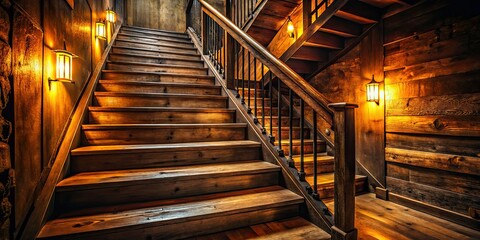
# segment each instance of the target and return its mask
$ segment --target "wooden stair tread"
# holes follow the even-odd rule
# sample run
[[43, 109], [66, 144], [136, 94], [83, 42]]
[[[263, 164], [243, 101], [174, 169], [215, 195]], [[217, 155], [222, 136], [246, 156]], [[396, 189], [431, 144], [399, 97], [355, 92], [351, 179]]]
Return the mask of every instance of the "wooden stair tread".
[[[301, 140], [299, 139], [292, 139], [292, 144], [295, 145], [299, 145], [301, 144]], [[304, 139], [304, 143], [307, 144], [313, 144], [313, 139]], [[282, 139], [282, 145], [287, 145], [289, 144], [289, 140], [287, 139]], [[321, 144], [325, 143], [325, 142], [321, 140], [317, 140], [317, 144]]]
[[135, 44], [139, 44], [151, 46], [166, 47], [173, 47], [181, 49], [196, 50], [197, 50], [194, 46], [192, 42], [182, 42], [178, 44], [192, 45], [190, 46], [183, 46], [172, 44], [166, 44], [162, 42], [164, 41], [159, 41], [155, 43], [151, 42], [147, 42], [133, 39], [117, 39], [116, 42], [123, 42]]
[[153, 56], [137, 54], [135, 53], [111, 53], [108, 55], [119, 55], [136, 57], [149, 58], [161, 59], [170, 60], [177, 60], [181, 61], [190, 62], [203, 63], [203, 61], [202, 60], [188, 59], [171, 57]]
[[188, 44], [192, 43], [190, 39], [191, 38], [178, 38], [174, 36], [153, 36], [143, 35], [138, 33], [132, 32], [119, 32], [118, 34], [118, 38], [139, 38], [147, 41], [166, 42], [183, 43]]
[[166, 144], [150, 144], [128, 145], [116, 145], [94, 146], [90, 146], [80, 147], [75, 149], [70, 152], [74, 156], [103, 153], [103, 154], [120, 153], [125, 153], [135, 151], [141, 152], [162, 151], [184, 151], [198, 149], [217, 149], [226, 147], [233, 148], [255, 147], [259, 147], [261, 144], [258, 142], [247, 140], [240, 140], [236, 141], [225, 141], [203, 142], [172, 143]]
[[203, 84], [184, 83], [168, 82], [144, 82], [140, 81], [122, 80], [114, 80], [106, 79], [104, 80], [99, 80], [100, 85], [101, 84], [119, 84], [134, 85], [138, 85], [159, 86], [164, 86], [169, 87], [167, 86], [184, 87], [190, 87], [207, 88], [218, 89], [222, 89], [222, 86], [217, 85]]
[[161, 75], [177, 77], [188, 77], [197, 78], [214, 79], [214, 76], [207, 75], [189, 74], [170, 73], [160, 72], [150, 72], [146, 71], [126, 70], [102, 70], [103, 73], [124, 73], [143, 74], [148, 74]]
[[[334, 161], [334, 156], [330, 156], [325, 152], [323, 153], [318, 153], [317, 156], [317, 163], [320, 164], [326, 164], [330, 163]], [[307, 164], [313, 164], [313, 154], [304, 154], [304, 163]], [[294, 155], [293, 157], [293, 161], [294, 159], [296, 165], [300, 165], [300, 155]]]
[[232, 113], [236, 111], [235, 109], [217, 108], [190, 108], [168, 107], [102, 107], [90, 106], [88, 111], [95, 112], [116, 112], [120, 111], [125, 112], [147, 112], [145, 111], [152, 112], [188, 112], [209, 113]]
[[188, 98], [209, 99], [221, 100], [225, 100], [229, 97], [224, 96], [214, 95], [209, 95], [191, 94], [187, 94], [165, 93], [147, 93], [135, 92], [131, 93], [127, 92], [99, 92], [97, 91], [93, 93], [96, 96], [106, 96], [104, 97], [113, 96], [123, 96], [132, 97], [136, 96], [137, 97], [153, 97], [151, 98], [160, 97], [175, 97]]
[[276, 165], [263, 161], [258, 161], [254, 162], [231, 163], [221, 164], [211, 164], [160, 168], [138, 169], [79, 173], [69, 177], [57, 184], [57, 191], [63, 191], [87, 189], [97, 188], [101, 188], [107, 185], [111, 187], [121, 184], [121, 185], [132, 182], [153, 181], [161, 182], [191, 179], [198, 179], [209, 178], [213, 176], [231, 176], [249, 174], [255, 174], [276, 171], [280, 171], [280, 167]]
[[[302, 223], [298, 225], [300, 226], [295, 226], [288, 229], [284, 229], [277, 231], [279, 232], [268, 233], [264, 235], [258, 237], [248, 238], [254, 240], [267, 240], [271, 239], [280, 240], [289, 240], [293, 239], [312, 240], [327, 240], [331, 239], [331, 235], [326, 232], [312, 223], [302, 218], [298, 217], [296, 218], [301, 220], [296, 221]], [[267, 227], [270, 223], [266, 223]]]
[[[322, 187], [326, 187], [330, 186], [333, 187], [334, 183], [334, 174], [333, 172], [331, 173], [325, 173], [317, 174], [317, 186]], [[367, 177], [362, 175], [355, 175], [355, 182], [360, 182], [365, 181]], [[313, 175], [309, 175], [311, 176], [306, 176], [306, 178], [307, 182], [312, 183], [313, 183]]]
[[185, 66], [178, 65], [164, 64], [147, 63], [141, 62], [122, 61], [112, 61], [108, 60], [107, 63], [122, 64], [134, 65], [143, 66], [150, 66], [161, 67], [176, 68], [187, 69], [204, 70], [208, 70], [208, 68], [204, 67], [197, 67], [185, 65]]
[[183, 32], [170, 31], [166, 30], [149, 28], [127, 25], [129, 26], [124, 26], [123, 25], [122, 30], [127, 30], [134, 31], [142, 33], [148, 33], [169, 34], [181, 37], [182, 38], [189, 38], [188, 34], [187, 34]]
[[304, 199], [289, 190], [283, 189], [274, 191], [254, 193], [237, 196], [226, 197], [207, 200], [199, 200], [192, 202], [138, 209], [113, 213], [109, 213], [69, 218], [57, 219], [47, 222], [41, 231], [38, 237], [43, 238], [66, 235], [106, 233], [129, 227], [144, 228], [155, 226], [160, 226], [199, 219], [210, 218], [216, 216], [226, 216], [241, 212], [252, 211], [268, 208], [278, 207], [302, 203]]
[[115, 45], [111, 47], [115, 49], [121, 49], [134, 50], [151, 52], [160, 53], [172, 54], [179, 55], [183, 55], [200, 57], [200, 54], [198, 53], [186, 53], [173, 51], [167, 50], [163, 50], [148, 48], [143, 48], [128, 46], [117, 46]]
[[110, 129], [129, 128], [133, 128], [137, 129], [144, 128], [169, 128], [167, 129], [180, 128], [182, 129], [187, 128], [201, 128], [203, 127], [208, 128], [212, 127], [219, 128], [246, 128], [248, 124], [244, 123], [217, 123], [205, 124], [200, 124], [86, 124], [82, 125], [82, 130], [106, 130]]

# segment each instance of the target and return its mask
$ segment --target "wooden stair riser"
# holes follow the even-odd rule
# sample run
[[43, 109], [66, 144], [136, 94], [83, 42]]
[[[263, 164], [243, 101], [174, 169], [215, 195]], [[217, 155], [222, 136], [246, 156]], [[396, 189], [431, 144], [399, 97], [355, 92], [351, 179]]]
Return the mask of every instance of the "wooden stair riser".
[[112, 61], [124, 61], [128, 62], [147, 63], [156, 64], [177, 65], [181, 66], [200, 67], [204, 67], [204, 63], [200, 60], [196, 61], [191, 61], [179, 59], [171, 58], [160, 58], [144, 56], [140, 55], [126, 54], [110, 54], [109, 56], [109, 60]]
[[180, 39], [189, 39], [188, 35], [184, 33], [171, 32], [161, 31], [156, 31], [141, 29], [137, 29], [126, 27], [125, 27], [120, 30], [121, 33], [130, 33], [139, 35], [144, 36], [149, 36], [156, 37], [160, 36], [165, 37], [170, 37]]
[[[244, 91], [241, 89], [239, 89], [238, 93], [241, 95], [239, 96], [246, 96], [246, 98], [249, 94], [252, 98], [253, 97], [255, 96], [255, 92], [254, 90], [248, 91]], [[257, 89], [256, 96], [257, 94], [257, 98], [261, 99], [262, 95], [262, 93], [261, 89]], [[263, 92], [265, 92], [264, 97], [264, 98], [268, 98], [268, 95], [266, 91]], [[245, 94], [243, 95], [243, 92], [245, 92]]]
[[[318, 186], [318, 190], [319, 196], [321, 199], [333, 198], [334, 196], [334, 187], [333, 182], [331, 185], [323, 186]], [[366, 181], [367, 180], [363, 179], [358, 180], [358, 178], [355, 182], [355, 193], [358, 194], [364, 192], [366, 187]]]
[[[282, 141], [288, 141], [289, 139], [289, 128], [283, 127], [282, 127], [281, 131]], [[293, 139], [299, 139], [301, 135], [301, 132], [299, 127], [295, 127], [292, 129]], [[310, 136], [310, 129], [306, 128], [304, 128], [304, 135], [303, 133], [304, 138], [308, 139]], [[278, 127], [275, 127], [274, 126], [272, 135], [275, 136], [276, 139], [278, 139]], [[267, 132], [269, 131], [269, 127], [267, 127]]]
[[172, 95], [163, 95], [159, 94], [154, 96], [130, 95], [102, 95], [96, 94], [94, 98], [94, 104], [98, 106], [105, 107], [172, 107], [195, 108], [226, 108], [228, 103], [226, 99], [217, 97], [216, 98], [207, 96], [200, 98], [194, 95], [190, 96]]
[[160, 93], [183, 94], [210, 95], [221, 95], [221, 86], [197, 85], [191, 85], [154, 83], [118, 81], [112, 80], [100, 80], [97, 86], [97, 91], [110, 92], [140, 93]]
[[[285, 155], [289, 155], [289, 139], [287, 138], [282, 138], [282, 150], [284, 151]], [[309, 141], [311, 142], [305, 142], [304, 145], [304, 154], [309, 154], [313, 153], [313, 142]], [[300, 151], [301, 147], [300, 142], [296, 143], [295, 141], [293, 144], [292, 150], [293, 155], [299, 155], [301, 150]], [[326, 143], [322, 141], [318, 141], [317, 146], [317, 151], [318, 153], [325, 152], [326, 150]], [[277, 145], [277, 143], [274, 144]]]
[[246, 129], [243, 124], [234, 125], [230, 124], [229, 125], [213, 126], [200, 125], [191, 127], [185, 126], [139, 127], [123, 127], [99, 129], [87, 129], [84, 124], [83, 131], [83, 143], [90, 145], [108, 145], [131, 144], [150, 144], [173, 143], [189, 142], [212, 141], [245, 140]]
[[154, 72], [177, 73], [182, 74], [203, 75], [207, 75], [209, 69], [201, 68], [176, 67], [158, 65], [150, 64], [130, 64], [127, 62], [108, 62], [106, 68], [110, 70], [124, 70], [139, 71]]
[[[290, 126], [290, 119], [289, 117], [284, 115], [281, 119], [282, 127]], [[300, 125], [300, 119], [295, 117], [293, 118], [292, 119], [292, 126], [295, 127], [299, 127]], [[279, 120], [277, 116], [273, 116], [272, 119], [272, 126], [277, 127], [279, 122]], [[270, 125], [270, 116], [265, 116], [265, 125], [268, 129]], [[260, 122], [262, 122], [262, 116], [258, 116], [259, 123]]]
[[214, 77], [194, 76], [181, 76], [158, 74], [151, 73], [131, 72], [116, 72], [104, 71], [102, 74], [102, 79], [109, 79], [134, 81], [143, 82], [154, 82], [175, 83], [198, 84], [214, 85]]
[[117, 41], [115, 45], [117, 47], [139, 48], [142, 49], [150, 49], [153, 51], [175, 51], [182, 54], [198, 54], [198, 52], [195, 48], [191, 48], [185, 47], [188, 45], [181, 45], [177, 47], [176, 46], [164, 45], [148, 45], [140, 43], [136, 43], [124, 41]]
[[[278, 114], [278, 108], [273, 106], [272, 111], [269, 106], [265, 106], [263, 112], [262, 106], [257, 106], [257, 117], [262, 117], [262, 111], [264, 115], [269, 117], [271, 112], [273, 116], [277, 116]], [[288, 108], [282, 108], [281, 112], [282, 116], [288, 116], [289, 112]]]
[[145, 39], [141, 40], [131, 39], [117, 39], [115, 43], [116, 46], [129, 46], [143, 48], [150, 48], [165, 47], [169, 47], [174, 49], [172, 50], [179, 49], [197, 50], [192, 42], [175, 42], [159, 41], [157, 42], [145, 41]]
[[111, 51], [112, 53], [121, 54], [130, 54], [143, 55], [153, 57], [170, 58], [174, 58], [188, 60], [199, 60], [201, 59], [200, 55], [190, 54], [184, 54], [173, 51], [168, 52], [164, 51], [155, 51], [147, 49], [140, 49], [130, 48], [116, 47], [114, 46]]
[[[317, 173], [327, 173], [334, 172], [334, 161], [333, 159], [331, 160], [324, 161], [318, 160], [317, 161]], [[314, 166], [313, 161], [305, 161], [304, 164], [304, 170], [307, 175], [312, 175], [314, 172]], [[300, 161], [299, 159], [295, 159], [295, 167], [300, 170]]]
[[110, 124], [117, 124], [121, 123], [128, 124], [165, 124], [170, 123], [174, 124], [185, 123], [233, 123], [235, 120], [235, 112], [233, 111], [225, 112], [227, 111], [189, 111], [171, 111], [167, 110], [162, 110], [154, 111], [150, 110], [146, 111], [123, 111], [119, 110], [115, 111], [89, 111], [89, 123]]
[[[69, 211], [77, 209], [130, 203], [169, 199], [222, 192], [269, 186], [278, 184], [279, 171], [265, 172], [267, 173], [236, 175], [230, 176], [226, 175], [220, 176], [204, 176], [204, 178], [199, 178], [182, 180], [181, 178], [164, 181], [153, 180], [133, 182], [128, 182], [111, 187], [107, 186], [100, 188], [93, 188], [81, 190], [76, 190], [66, 191], [60, 190], [56, 192], [56, 203], [60, 206], [66, 207], [61, 211]], [[97, 200], [102, 198], [102, 202]]]
[[93, 153], [86, 155], [78, 155], [72, 154], [71, 159], [71, 170], [73, 173], [117, 170], [151, 168], [181, 166], [200, 164], [232, 162], [238, 163], [239, 162], [262, 158], [260, 145], [253, 145], [249, 146], [233, 147], [226, 146], [222, 148], [219, 147], [213, 148], [207, 146], [194, 148], [184, 150], [157, 148], [159, 149], [131, 150], [127, 152], [119, 151], [106, 154], [98, 153]]
[[143, 42], [156, 44], [159, 43], [176, 43], [191, 44], [192, 42], [188, 39], [164, 36], [147, 36], [135, 33], [124, 33], [120, 32], [118, 35], [117, 40], [126, 40], [139, 41]]

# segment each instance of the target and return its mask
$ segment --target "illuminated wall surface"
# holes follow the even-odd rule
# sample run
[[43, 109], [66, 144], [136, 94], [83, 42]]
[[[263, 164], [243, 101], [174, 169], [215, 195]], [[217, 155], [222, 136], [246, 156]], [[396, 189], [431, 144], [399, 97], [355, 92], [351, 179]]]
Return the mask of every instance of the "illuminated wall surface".
[[[0, 116], [0, 122], [2, 126], [0, 148], [0, 184], [7, 190], [11, 184], [12, 168], [15, 169], [16, 182], [14, 203], [15, 209], [14, 222], [10, 223], [17, 229], [24, 219], [33, 199], [35, 189], [39, 183], [42, 175], [54, 155], [65, 126], [82, 89], [90, 77], [106, 46], [113, 31], [110, 23], [103, 29], [106, 39], [95, 38], [95, 25], [98, 20], [106, 20], [106, 9], [115, 10], [117, 20], [122, 21], [124, 13], [124, 0], [77, 0], [73, 1], [57, 0], [30, 1], [24, 0], [17, 1], [2, 1], [0, 8], [0, 58], [1, 106], [4, 110]], [[7, 219], [11, 207], [6, 200], [0, 215], [0, 219]], [[0, 230], [0, 239], [5, 239], [8, 232]], [[61, 53], [65, 50], [72, 53], [72, 57]], [[14, 149], [11, 158], [8, 153], [12, 145]], [[12, 132], [16, 133], [14, 139], [10, 137]], [[49, 78], [55, 80], [62, 80], [49, 82]], [[16, 103], [12, 104], [12, 95]], [[0, 222], [1, 226], [8, 227]]]

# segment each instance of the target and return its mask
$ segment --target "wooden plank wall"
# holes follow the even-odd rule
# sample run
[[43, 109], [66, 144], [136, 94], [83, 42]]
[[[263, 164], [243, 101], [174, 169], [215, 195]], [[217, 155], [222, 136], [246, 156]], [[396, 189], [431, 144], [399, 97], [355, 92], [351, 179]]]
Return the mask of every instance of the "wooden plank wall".
[[186, 28], [186, 15], [185, 13], [187, 0], [178, 0], [174, 1], [160, 0], [127, 0], [127, 24], [130, 25], [149, 28], [153, 28], [171, 31], [181, 32], [185, 32]]
[[478, 1], [428, 1], [404, 12], [385, 19], [384, 26], [386, 117], [386, 139], [387, 187], [391, 192], [464, 215], [476, 209], [480, 209], [480, 52], [480, 7]]

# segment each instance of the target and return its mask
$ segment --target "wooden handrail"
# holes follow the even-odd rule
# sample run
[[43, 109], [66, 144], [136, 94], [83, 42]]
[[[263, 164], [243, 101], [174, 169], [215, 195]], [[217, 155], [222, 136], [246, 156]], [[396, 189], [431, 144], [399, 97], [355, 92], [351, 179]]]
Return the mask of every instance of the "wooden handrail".
[[25, 225], [25, 229], [17, 239], [28, 240], [35, 239], [37, 235], [40, 231], [43, 223], [48, 214], [49, 207], [53, 198], [56, 184], [63, 178], [67, 171], [69, 157], [71, 149], [78, 135], [79, 131], [87, 113], [87, 108], [93, 95], [94, 90], [104, 67], [110, 51], [121, 28], [121, 22], [117, 20], [117, 26], [110, 42], [104, 51], [102, 57], [97, 64], [95, 69], [82, 91], [82, 93], [74, 108], [73, 114], [69, 120], [66, 132], [60, 144], [59, 150], [54, 158], [54, 161], [43, 187], [39, 195], [35, 200], [33, 205], [33, 209]]
[[333, 124], [333, 111], [327, 107], [329, 103], [330, 103], [327, 98], [283, 62], [277, 58], [266, 49], [259, 43], [244, 32], [204, 0], [199, 0], [205, 12], [233, 37], [237, 42], [247, 49], [259, 59], [288, 87], [301, 98], [326, 122], [331, 125]]

